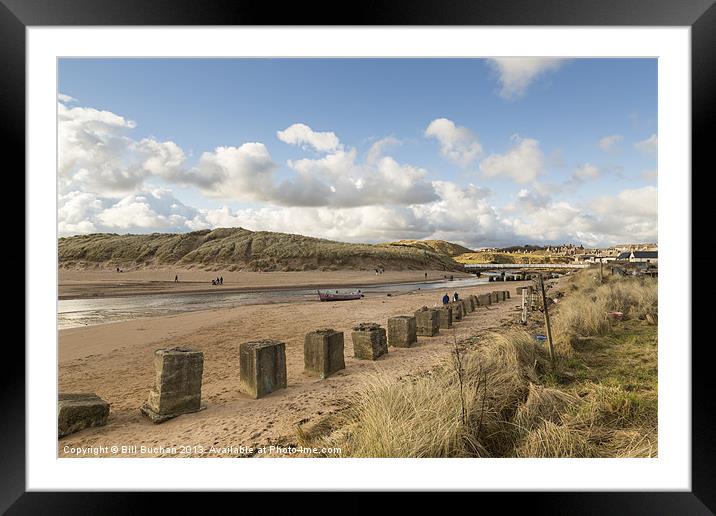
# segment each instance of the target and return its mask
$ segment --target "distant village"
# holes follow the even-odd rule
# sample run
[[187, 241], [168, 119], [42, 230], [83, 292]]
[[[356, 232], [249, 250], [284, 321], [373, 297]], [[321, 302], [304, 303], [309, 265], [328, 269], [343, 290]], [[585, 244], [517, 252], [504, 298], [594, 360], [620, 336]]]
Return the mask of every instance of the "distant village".
[[654, 243], [643, 243], [639, 244], [624, 244], [602, 249], [596, 248], [586, 248], [582, 245], [569, 244], [554, 246], [535, 246], [531, 245], [517, 246], [499, 249], [484, 249], [484, 251], [493, 251], [511, 254], [545, 254], [555, 256], [561, 256], [572, 257], [575, 263], [599, 263], [618, 262], [639, 263], [653, 265], [658, 265], [658, 245]]

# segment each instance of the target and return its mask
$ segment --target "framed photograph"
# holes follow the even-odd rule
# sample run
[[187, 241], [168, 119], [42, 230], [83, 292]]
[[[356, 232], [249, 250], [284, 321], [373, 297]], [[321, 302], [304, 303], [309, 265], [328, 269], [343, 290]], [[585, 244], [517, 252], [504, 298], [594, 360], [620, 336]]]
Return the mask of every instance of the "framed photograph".
[[715, 452], [709, 429], [712, 381], [703, 347], [692, 347], [692, 314], [705, 305], [691, 302], [691, 170], [706, 158], [706, 122], [712, 118], [716, 11], [711, 2], [542, 2], [375, 4], [358, 6], [350, 19], [339, 19], [328, 4], [274, 9], [257, 3], [97, 2], [0, 0], [3, 73], [0, 84], [9, 151], [26, 167], [26, 348], [6, 358], [2, 505], [10, 513], [101, 511], [110, 496], [118, 513], [131, 511], [133, 491], [529, 491], [534, 506], [552, 513], [598, 512], [712, 514]]

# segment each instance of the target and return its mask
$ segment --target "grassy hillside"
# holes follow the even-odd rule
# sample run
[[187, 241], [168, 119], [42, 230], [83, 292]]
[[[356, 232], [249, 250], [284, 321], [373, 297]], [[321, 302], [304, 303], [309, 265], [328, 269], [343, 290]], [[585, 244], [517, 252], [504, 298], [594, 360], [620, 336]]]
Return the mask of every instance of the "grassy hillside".
[[434, 252], [438, 254], [454, 257], [466, 253], [470, 253], [473, 251], [461, 245], [441, 240], [400, 240], [400, 241], [388, 243], [387, 246], [402, 247], [409, 247]]
[[567, 256], [563, 256], [534, 253], [510, 253], [491, 251], [480, 251], [476, 252], [468, 252], [454, 256], [455, 261], [464, 264], [474, 264], [485, 263], [508, 264], [551, 263], [570, 263], [574, 260]]
[[165, 234], [157, 233], [141, 235], [94, 234], [60, 238], [58, 244], [60, 266], [70, 268], [117, 267], [131, 268], [170, 265], [206, 268], [220, 266], [233, 270], [281, 270], [285, 271], [308, 270], [369, 269], [379, 267], [395, 270], [415, 269], [458, 270], [460, 266], [448, 256], [408, 246], [393, 246], [344, 243], [292, 234], [265, 232], [254, 232], [241, 228], [221, 228], [180, 234]]

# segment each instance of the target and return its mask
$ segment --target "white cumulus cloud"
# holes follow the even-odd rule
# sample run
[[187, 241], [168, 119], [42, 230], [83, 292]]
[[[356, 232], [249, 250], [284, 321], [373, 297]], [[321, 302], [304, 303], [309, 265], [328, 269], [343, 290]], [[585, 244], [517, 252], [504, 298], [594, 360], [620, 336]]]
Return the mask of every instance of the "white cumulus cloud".
[[118, 199], [98, 196], [88, 192], [74, 192], [60, 196], [58, 218], [60, 235], [66, 235], [97, 232], [141, 233], [154, 232], [182, 232], [194, 229], [193, 222], [206, 227], [206, 223], [193, 220], [200, 216], [199, 211], [182, 203], [168, 189], [154, 189], [134, 193]]
[[332, 132], [317, 132], [307, 125], [302, 123], [296, 123], [281, 131], [277, 131], [277, 135], [278, 139], [288, 144], [303, 146], [309, 146], [320, 152], [326, 152], [336, 150], [341, 146], [340, 141], [336, 135]]
[[59, 101], [65, 104], [74, 103], [72, 102], [77, 102], [77, 99], [69, 95], [64, 94], [59, 92], [57, 97]]
[[214, 151], [202, 153], [197, 166], [192, 173], [193, 180], [208, 195], [216, 197], [258, 201], [270, 199], [273, 191], [273, 174], [276, 166], [264, 144], [256, 142], [251, 142], [237, 146], [217, 147]]
[[393, 136], [389, 136], [378, 140], [373, 143], [370, 148], [367, 154], [366, 159], [366, 163], [375, 163], [383, 154], [386, 148], [395, 145], [397, 145], [401, 142]]
[[518, 183], [527, 183], [533, 181], [541, 174], [544, 162], [544, 157], [537, 140], [529, 138], [522, 138], [513, 135], [514, 146], [504, 154], [493, 154], [484, 159], [480, 164], [480, 170], [484, 177], [490, 178], [501, 177], [506, 177]]
[[506, 99], [515, 99], [524, 95], [527, 91], [530, 85], [541, 76], [549, 72], [558, 70], [565, 60], [556, 58], [516, 57], [505, 57], [503, 58], [494, 58], [487, 60], [497, 72], [500, 85], [500, 96]]
[[457, 126], [453, 121], [445, 118], [441, 118], [431, 121], [424, 133], [427, 138], [436, 138], [440, 145], [440, 151], [443, 156], [449, 160], [461, 166], [466, 166], [472, 163], [482, 152], [482, 147], [476, 134], [466, 127]]

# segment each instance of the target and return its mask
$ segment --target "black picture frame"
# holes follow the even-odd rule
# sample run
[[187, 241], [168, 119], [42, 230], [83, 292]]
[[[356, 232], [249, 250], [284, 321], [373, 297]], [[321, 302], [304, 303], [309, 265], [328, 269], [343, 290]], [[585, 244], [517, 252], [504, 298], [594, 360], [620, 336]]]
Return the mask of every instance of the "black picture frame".
[[[429, 0], [368, 0], [341, 4], [323, 0], [306, 3], [275, 3], [266, 1], [196, 0], [0, 0], [0, 109], [6, 156], [13, 156], [18, 169], [25, 165], [25, 28], [31, 26], [200, 25], [406, 25], [591, 26], [691, 26], [692, 74], [692, 169], [699, 169], [705, 174], [711, 164], [708, 126], [715, 120], [714, 95], [716, 88], [716, 7], [713, 0], [525, 0], [449, 1]], [[501, 493], [480, 495], [529, 503], [530, 512], [561, 514], [589, 513], [650, 514], [712, 514], [716, 509], [716, 456], [710, 416], [715, 411], [714, 376], [707, 356], [711, 343], [709, 338], [692, 347], [692, 491], [684, 492]], [[145, 504], [146, 495], [122, 493], [27, 493], [25, 487], [25, 369], [4, 367], [0, 379], [3, 412], [0, 418], [0, 511], [10, 514], [97, 514], [134, 512]], [[371, 498], [355, 494], [344, 499], [341, 506], [354, 510], [369, 509]], [[185, 497], [178, 495], [162, 500], [165, 512], [185, 512]], [[24, 363], [24, 352], [17, 346], [6, 346], [4, 359]], [[693, 300], [693, 322], [706, 318], [706, 306]], [[708, 267], [705, 257], [694, 257], [692, 268]], [[412, 502], [422, 503], [422, 497], [412, 497]], [[690, 180], [690, 171], [684, 171], [684, 180]], [[691, 250], [684, 250], [685, 260], [691, 256]]]

